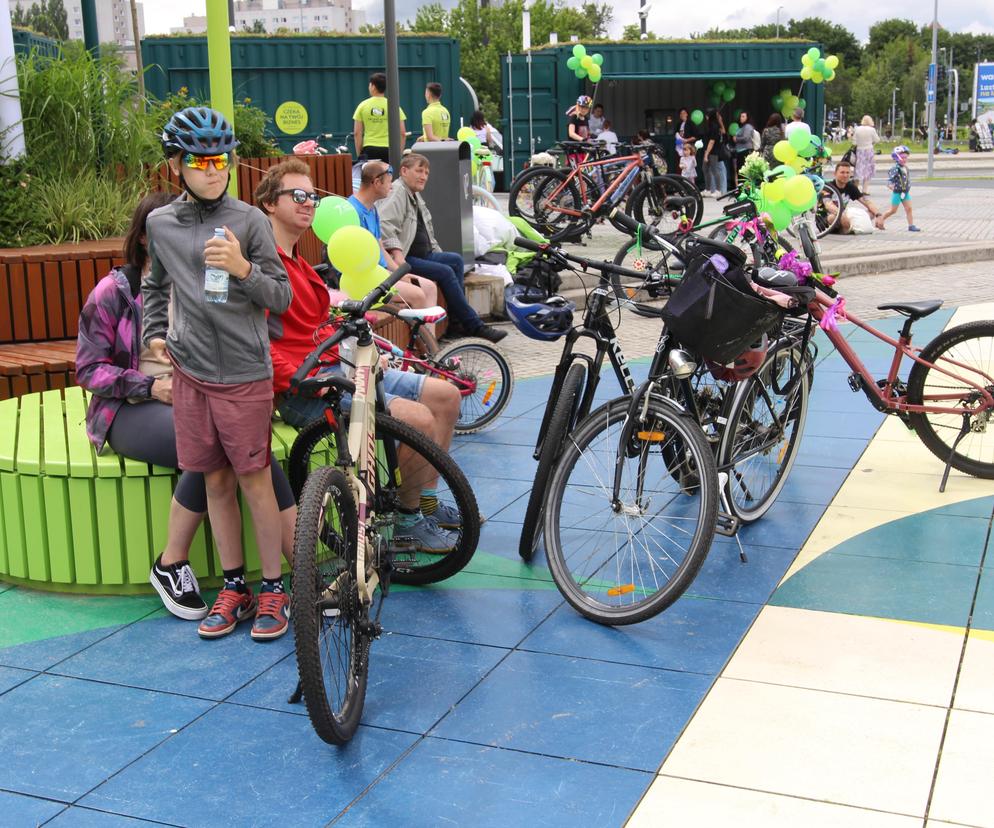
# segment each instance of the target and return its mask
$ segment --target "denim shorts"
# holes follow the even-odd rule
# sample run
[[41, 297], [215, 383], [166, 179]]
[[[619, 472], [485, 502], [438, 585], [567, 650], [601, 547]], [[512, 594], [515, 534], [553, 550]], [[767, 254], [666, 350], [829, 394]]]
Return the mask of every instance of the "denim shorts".
[[[388, 369], [384, 374], [381, 387], [384, 406], [388, 412], [394, 399], [402, 398], [417, 402], [420, 398], [426, 377], [424, 374]], [[279, 408], [283, 420], [295, 428], [302, 428], [310, 422], [323, 416], [325, 405], [320, 398], [305, 397], [294, 394], [285, 396]], [[336, 365], [323, 369], [322, 373], [343, 375], [340, 365]], [[351, 406], [351, 394], [343, 394], [342, 399], [342, 409], [349, 410]]]

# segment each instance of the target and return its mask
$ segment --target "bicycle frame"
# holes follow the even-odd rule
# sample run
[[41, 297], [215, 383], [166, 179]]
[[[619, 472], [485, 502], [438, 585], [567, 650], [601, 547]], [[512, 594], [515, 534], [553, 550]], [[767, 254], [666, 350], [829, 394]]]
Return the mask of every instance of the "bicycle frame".
[[[606, 202], [618, 200], [634, 183], [637, 171], [644, 169], [645, 165], [641, 155], [635, 155], [604, 159], [590, 162], [584, 162], [572, 168], [567, 177], [544, 200], [549, 209], [577, 218], [584, 214], [584, 210], [574, 210], [560, 206], [554, 202], [566, 187], [574, 180], [578, 178], [582, 197], [586, 187], [581, 173], [594, 168], [625, 163], [624, 168], [620, 171], [594, 204], [589, 209], [593, 214], [597, 215]], [[617, 199], [611, 198], [621, 186], [626, 187]]]
[[[908, 403], [905, 386], [898, 378], [898, 371], [905, 356], [916, 362], [975, 388], [983, 401], [982, 410], [994, 408], [994, 399], [984, 386], [940, 365], [931, 363], [919, 356], [921, 349], [911, 346], [911, 318], [906, 320], [898, 339], [894, 339], [862, 321], [857, 315], [844, 311], [845, 319], [896, 349], [885, 381], [878, 381], [864, 364], [837, 326], [831, 323], [822, 324], [822, 328], [842, 357], [859, 378], [859, 385], [878, 411], [900, 415], [912, 413], [953, 414], [959, 415], [975, 414], [978, 410], [961, 406], [948, 406], [928, 404], [932, 399], [937, 402], [960, 399], [960, 394], [929, 395], [921, 405]], [[824, 320], [830, 307], [838, 307], [829, 296], [819, 290], [814, 301], [808, 306], [812, 316], [820, 323]], [[994, 378], [976, 368], [942, 357], [940, 361], [980, 376], [988, 384], [994, 385]]]

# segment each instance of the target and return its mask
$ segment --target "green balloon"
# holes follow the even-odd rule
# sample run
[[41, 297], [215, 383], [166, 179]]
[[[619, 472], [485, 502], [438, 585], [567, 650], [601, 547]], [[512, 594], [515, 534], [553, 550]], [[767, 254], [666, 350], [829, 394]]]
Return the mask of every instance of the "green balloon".
[[572, 55], [579, 60], [586, 55], [585, 47], [581, 44], [575, 44], [572, 50]]
[[728, 128], [728, 134], [733, 137], [739, 132], [739, 123], [732, 123]]
[[312, 230], [319, 239], [326, 244], [339, 229], [349, 226], [360, 226], [359, 217], [354, 207], [344, 198], [332, 195], [321, 199], [315, 211], [312, 223]]
[[732, 116], [733, 121], [738, 122], [738, 120], [741, 114], [742, 110], [741, 109], [737, 109], [733, 111]]
[[695, 109], [691, 114], [691, 120], [695, 125], [699, 125], [703, 122], [704, 118], [703, 113], [699, 109]]
[[571, 70], [575, 70], [580, 64], [579, 58], [572, 56], [567, 59], [567, 68]]
[[773, 221], [774, 227], [778, 232], [785, 230], [790, 224], [792, 213], [790, 207], [785, 203], [781, 201], [773, 204], [769, 204], [766, 211], [770, 216]]
[[589, 69], [588, 74], [589, 79], [594, 83], [598, 83], [601, 78], [601, 70], [599, 66], [595, 64], [594, 66]]
[[600, 53], [596, 53], [592, 55], [593, 62], [598, 66], [603, 66], [603, 57]]
[[802, 127], [793, 128], [788, 139], [789, 144], [800, 154], [800, 151], [810, 146], [811, 133], [806, 124], [803, 129]]
[[824, 70], [823, 76], [825, 81], [831, 81], [835, 76], [835, 70], [831, 69], [830, 67], [826, 67], [825, 72]]
[[709, 103], [714, 107], [719, 107], [722, 101], [720, 96], [716, 94], [709, 95]]
[[723, 94], [726, 87], [724, 81], [716, 81], [713, 86], [713, 92], [719, 95]]
[[726, 88], [722, 95], [724, 102], [731, 102], [735, 97], [735, 90], [730, 88]]
[[576, 77], [579, 79], [583, 79], [587, 77], [588, 73], [586, 69], [581, 66], [575, 70]]
[[772, 106], [775, 111], [780, 111], [783, 107], [784, 101], [782, 95], [778, 94], [772, 97], [771, 102]]
[[812, 47], [806, 52], [813, 62], [818, 60], [821, 56], [820, 50], [816, 47]]
[[806, 109], [806, 103], [805, 99], [802, 98], [798, 98], [797, 103], [797, 107], [803, 110]]

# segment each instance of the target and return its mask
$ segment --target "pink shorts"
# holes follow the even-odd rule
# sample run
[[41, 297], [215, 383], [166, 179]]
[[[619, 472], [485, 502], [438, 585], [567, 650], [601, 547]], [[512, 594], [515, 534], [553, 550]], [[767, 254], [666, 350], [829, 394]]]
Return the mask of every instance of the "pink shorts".
[[270, 462], [272, 404], [273, 394], [271, 380], [227, 385], [199, 381], [175, 367], [172, 388], [177, 454], [180, 468], [187, 471], [212, 472], [231, 466], [237, 475], [245, 475], [268, 467]]

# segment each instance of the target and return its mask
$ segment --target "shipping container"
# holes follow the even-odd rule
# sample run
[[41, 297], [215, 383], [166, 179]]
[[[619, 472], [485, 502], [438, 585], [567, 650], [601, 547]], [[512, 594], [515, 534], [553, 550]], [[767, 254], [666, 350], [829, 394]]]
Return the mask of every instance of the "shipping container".
[[[385, 47], [383, 37], [232, 37], [231, 43], [234, 95], [237, 100], [249, 99], [275, 121], [269, 126], [285, 151], [295, 143], [322, 133], [332, 133], [335, 137], [324, 142], [328, 147], [342, 143], [353, 128], [352, 116], [357, 104], [368, 96], [368, 75], [385, 69]], [[407, 116], [406, 129], [414, 133], [409, 141], [420, 135], [425, 84], [435, 80], [443, 85], [443, 101], [453, 117], [453, 136], [463, 116], [467, 122], [471, 114], [459, 75], [459, 42], [451, 38], [406, 36], [398, 39], [401, 96], [399, 101]], [[208, 54], [206, 37], [148, 38], [142, 41], [142, 54], [146, 69], [146, 86], [151, 95], [162, 98], [185, 87], [194, 95], [209, 98]], [[306, 123], [302, 126], [298, 108], [296, 119], [275, 119], [277, 108], [287, 102], [297, 102], [306, 114]]]
[[33, 50], [42, 55], [52, 57], [58, 55], [60, 48], [60, 42], [24, 29], [13, 28], [13, 38], [15, 54], [25, 54]]
[[[772, 112], [771, 98], [784, 87], [796, 94], [803, 84], [799, 76], [802, 54], [817, 43], [791, 40], [726, 42], [653, 42], [593, 43], [584, 45], [588, 54], [600, 53], [603, 57], [602, 77], [597, 87], [586, 79], [580, 80], [566, 64], [575, 44], [569, 43], [532, 50], [530, 68], [527, 54], [507, 54], [502, 61], [502, 92], [505, 103], [500, 126], [505, 139], [505, 168], [519, 171], [534, 152], [543, 151], [567, 136], [567, 111], [581, 94], [588, 94], [605, 107], [605, 116], [612, 120], [615, 131], [624, 140], [645, 128], [668, 150], [671, 169], [676, 161], [672, 151], [677, 114], [681, 108], [708, 110], [708, 86], [715, 81], [736, 80], [736, 97], [720, 109], [727, 124], [736, 109], [749, 111], [753, 125], [761, 129]], [[816, 135], [823, 131], [823, 86], [804, 81], [800, 96], [806, 100], [806, 120]]]

